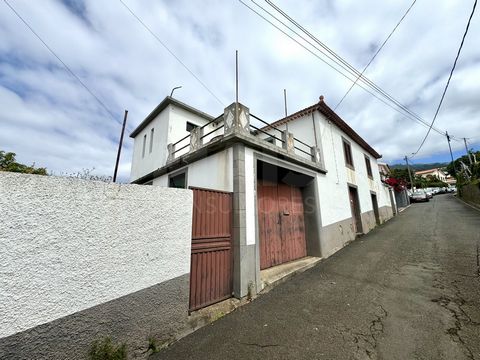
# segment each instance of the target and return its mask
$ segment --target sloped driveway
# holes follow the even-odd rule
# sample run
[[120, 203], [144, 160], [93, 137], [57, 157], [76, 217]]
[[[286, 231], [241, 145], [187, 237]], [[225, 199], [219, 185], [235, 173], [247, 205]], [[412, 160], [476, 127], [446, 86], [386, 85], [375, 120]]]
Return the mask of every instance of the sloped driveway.
[[478, 257], [480, 238], [480, 212], [470, 208], [450, 195], [438, 195], [429, 203], [415, 204], [384, 225], [356, 241], [310, 270], [281, 285], [249, 304], [184, 338], [163, 351], [152, 356], [153, 359], [480, 359], [480, 270]]

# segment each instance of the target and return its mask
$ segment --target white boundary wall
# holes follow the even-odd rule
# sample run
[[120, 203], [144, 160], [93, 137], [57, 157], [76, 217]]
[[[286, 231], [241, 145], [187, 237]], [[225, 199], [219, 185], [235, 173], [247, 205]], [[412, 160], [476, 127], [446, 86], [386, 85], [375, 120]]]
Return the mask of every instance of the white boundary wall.
[[188, 190], [166, 188], [154, 186], [122, 185], [57, 177], [19, 174], [0, 172], [0, 211], [2, 218], [0, 225], [0, 338], [132, 293], [188, 273], [190, 269], [192, 202], [192, 192]]

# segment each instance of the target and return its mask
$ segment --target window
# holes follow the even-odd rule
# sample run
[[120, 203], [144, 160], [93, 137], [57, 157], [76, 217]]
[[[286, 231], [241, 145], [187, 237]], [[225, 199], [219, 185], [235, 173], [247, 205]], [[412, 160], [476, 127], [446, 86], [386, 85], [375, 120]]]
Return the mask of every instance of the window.
[[345, 159], [346, 166], [351, 168], [353, 169], [354, 167], [352, 154], [351, 147], [350, 143], [344, 139], [343, 140], [343, 144]]
[[142, 159], [145, 155], [146, 145], [147, 135], [145, 134], [143, 138], [142, 156]]
[[174, 188], [186, 188], [187, 184], [186, 181], [186, 174], [185, 170], [184, 172], [169, 176], [169, 187]]
[[154, 128], [152, 128], [150, 134], [149, 152], [150, 153], [152, 153], [153, 147], [154, 132]]
[[368, 156], [365, 156], [366, 168], [368, 177], [372, 178], [373, 180], [373, 175], [372, 171], [371, 164], [370, 160]]
[[276, 145], [275, 144], [275, 138], [273, 137], [269, 137], [264, 140], [269, 143]]
[[186, 131], [190, 132], [194, 129], [198, 127], [199, 126], [192, 123], [188, 122], [186, 124]]

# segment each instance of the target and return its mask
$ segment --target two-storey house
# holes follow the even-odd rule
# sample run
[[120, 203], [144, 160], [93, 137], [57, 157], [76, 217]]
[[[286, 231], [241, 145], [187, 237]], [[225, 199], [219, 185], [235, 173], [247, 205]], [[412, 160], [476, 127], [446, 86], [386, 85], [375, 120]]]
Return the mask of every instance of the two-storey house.
[[168, 96], [138, 127], [131, 135], [135, 140], [131, 176], [132, 183], [189, 188], [194, 191], [194, 201], [190, 287], [190, 309], [194, 310], [234, 295], [239, 298], [262, 290], [262, 272], [275, 266], [307, 257], [326, 258], [353, 240], [393, 216], [394, 202], [391, 189], [381, 181], [377, 160], [382, 157], [324, 102], [323, 96], [313, 105], [272, 123], [250, 113], [249, 109], [240, 103], [233, 103], [218, 117], [208, 115]]

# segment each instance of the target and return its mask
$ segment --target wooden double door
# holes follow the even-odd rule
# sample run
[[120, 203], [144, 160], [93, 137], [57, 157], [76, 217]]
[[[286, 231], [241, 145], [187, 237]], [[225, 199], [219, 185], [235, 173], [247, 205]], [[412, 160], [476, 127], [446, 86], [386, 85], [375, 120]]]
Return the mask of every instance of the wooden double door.
[[258, 213], [259, 229], [260, 251], [260, 268], [264, 269], [290, 261], [307, 256], [306, 246], [304, 212], [302, 193], [300, 188], [286, 184], [258, 178], [257, 189]]

